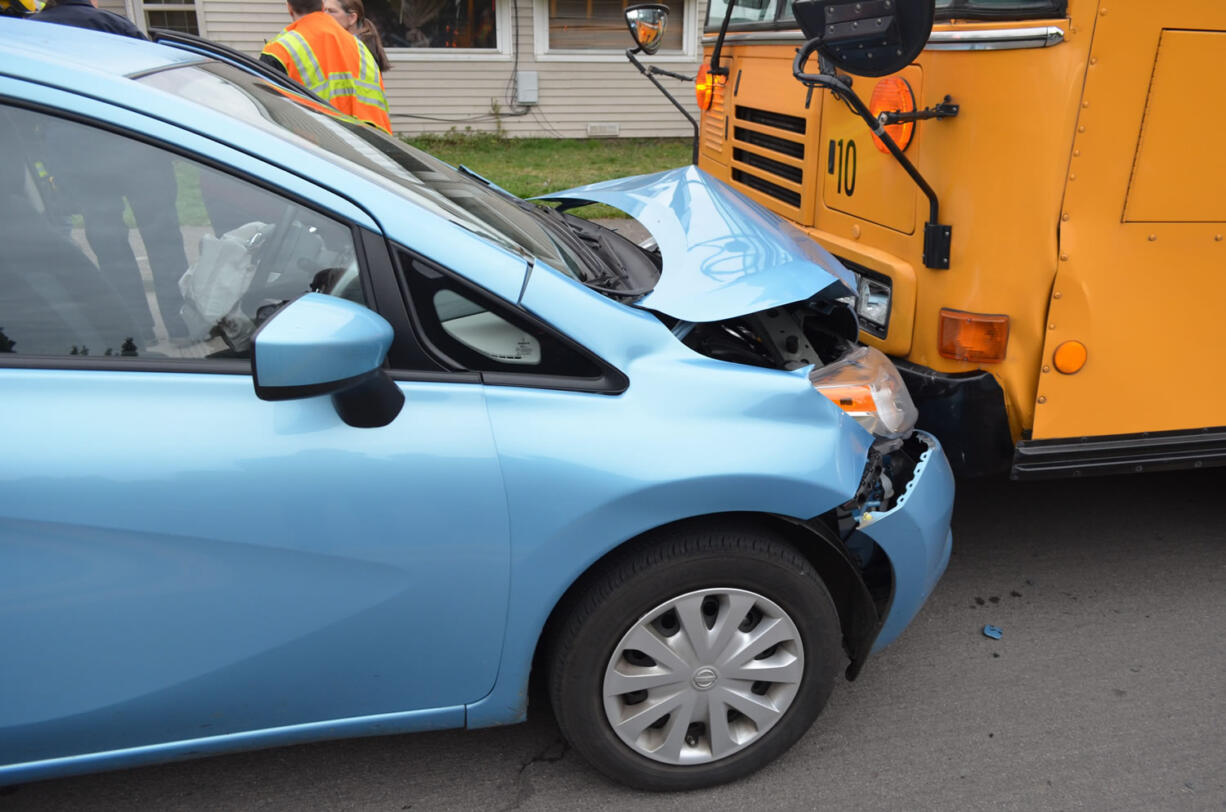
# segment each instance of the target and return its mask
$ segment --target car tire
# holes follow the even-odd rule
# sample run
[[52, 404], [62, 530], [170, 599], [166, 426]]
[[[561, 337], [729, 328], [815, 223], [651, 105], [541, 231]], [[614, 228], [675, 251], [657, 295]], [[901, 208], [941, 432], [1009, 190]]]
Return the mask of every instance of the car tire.
[[619, 554], [581, 586], [550, 641], [549, 691], [559, 728], [576, 751], [608, 777], [632, 787], [655, 791], [691, 790], [731, 781], [752, 773], [780, 755], [804, 734], [825, 704], [844, 659], [838, 615], [827, 589], [813, 567], [796, 548], [751, 526], [705, 527], [673, 532]]

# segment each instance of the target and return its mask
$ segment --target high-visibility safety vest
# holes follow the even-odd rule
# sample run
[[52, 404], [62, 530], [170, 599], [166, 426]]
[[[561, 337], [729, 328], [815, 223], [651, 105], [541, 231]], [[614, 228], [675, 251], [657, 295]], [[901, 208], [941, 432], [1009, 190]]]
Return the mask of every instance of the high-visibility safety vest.
[[373, 55], [359, 39], [345, 30], [327, 13], [321, 11], [308, 14], [294, 21], [264, 47], [263, 51], [281, 62], [289, 76], [302, 84], [342, 112], [391, 132], [391, 127], [381, 74]]

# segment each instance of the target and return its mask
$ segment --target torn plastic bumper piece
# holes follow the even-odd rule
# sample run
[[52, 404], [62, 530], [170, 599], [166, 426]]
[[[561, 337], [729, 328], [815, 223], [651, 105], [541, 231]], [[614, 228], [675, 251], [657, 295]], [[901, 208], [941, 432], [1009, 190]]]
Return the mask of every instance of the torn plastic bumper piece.
[[893, 506], [888, 511], [866, 513], [857, 532], [865, 534], [877, 544], [889, 559], [893, 574], [893, 593], [870, 653], [875, 653], [897, 638], [916, 615], [935, 587], [948, 563], [952, 546], [951, 518], [954, 492], [954, 481], [951, 468], [936, 439], [925, 432], [917, 432], [917, 436], [928, 444], [929, 449], [922, 454], [911, 479]]

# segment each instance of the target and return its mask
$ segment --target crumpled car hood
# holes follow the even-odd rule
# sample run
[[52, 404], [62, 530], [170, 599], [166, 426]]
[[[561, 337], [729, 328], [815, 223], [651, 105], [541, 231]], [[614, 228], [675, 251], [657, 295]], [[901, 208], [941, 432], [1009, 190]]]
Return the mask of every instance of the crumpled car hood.
[[653, 291], [635, 304], [685, 321], [708, 322], [744, 315], [806, 299], [829, 287], [831, 296], [846, 296], [856, 290], [852, 274], [835, 258], [796, 227], [692, 165], [682, 168], [588, 185], [543, 196], [550, 200], [581, 200], [607, 204], [636, 218], [651, 234], [659, 245], [663, 262], [662, 276]]

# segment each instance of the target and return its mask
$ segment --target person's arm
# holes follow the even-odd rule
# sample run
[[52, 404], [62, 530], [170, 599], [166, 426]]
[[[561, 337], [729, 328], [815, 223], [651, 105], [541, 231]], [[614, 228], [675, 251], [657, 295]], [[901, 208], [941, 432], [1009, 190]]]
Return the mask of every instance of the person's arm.
[[289, 75], [286, 68], [278, 58], [266, 52], [264, 52], [259, 55], [259, 61], [283, 74]]
[[147, 36], [128, 18], [105, 9], [90, 10], [97, 15], [97, 28], [108, 32], [143, 40], [148, 40]]

